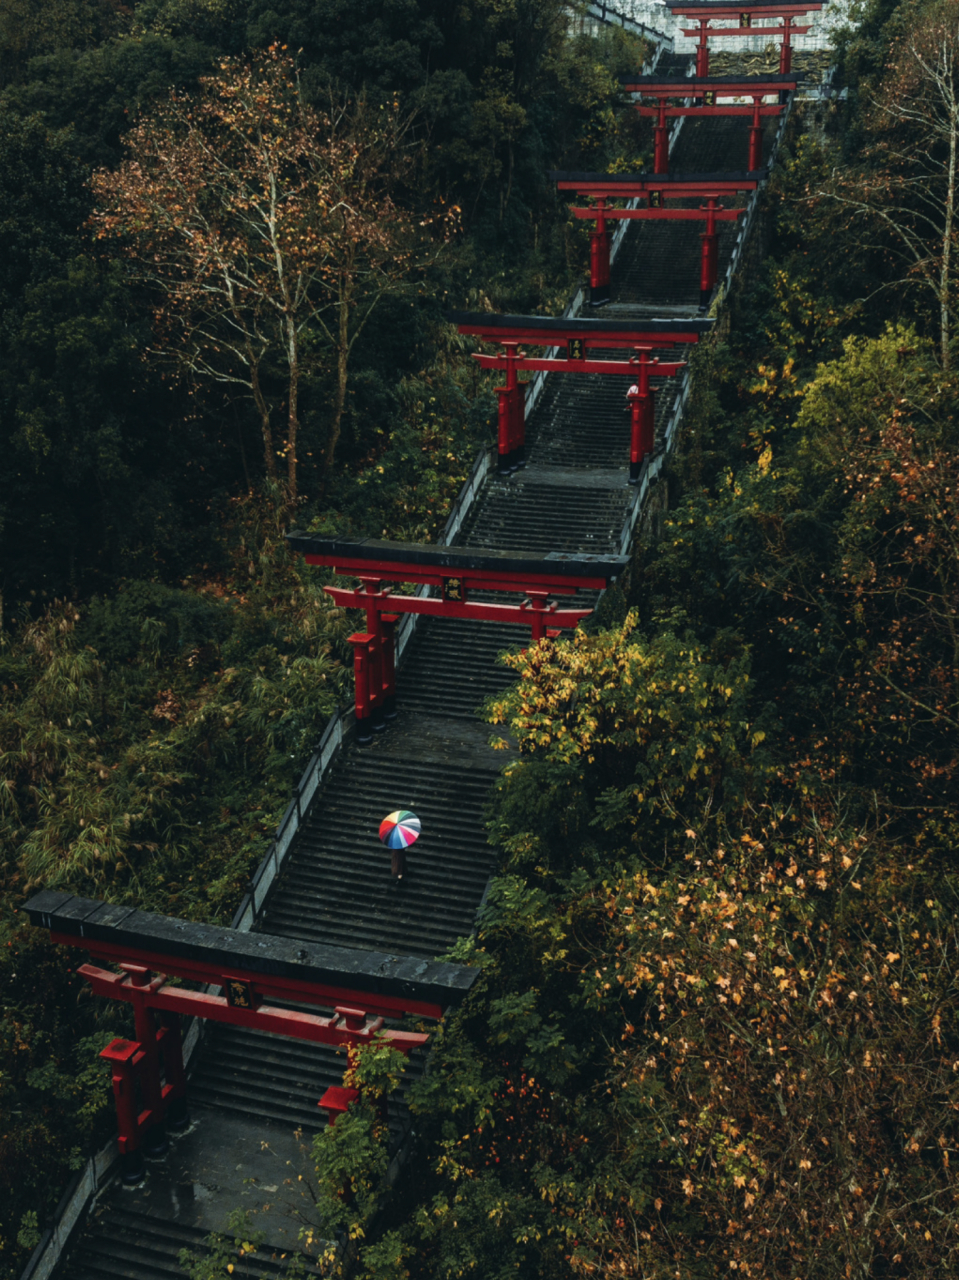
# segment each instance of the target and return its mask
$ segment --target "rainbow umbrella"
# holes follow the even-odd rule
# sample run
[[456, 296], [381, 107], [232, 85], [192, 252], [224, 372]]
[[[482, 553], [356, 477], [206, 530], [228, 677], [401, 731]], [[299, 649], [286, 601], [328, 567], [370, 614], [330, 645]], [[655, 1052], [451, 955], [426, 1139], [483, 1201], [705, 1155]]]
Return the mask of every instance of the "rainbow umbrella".
[[393, 849], [405, 848], [413, 844], [418, 838], [421, 832], [421, 824], [419, 818], [412, 812], [405, 810], [398, 810], [388, 815], [381, 823], [379, 829], [379, 838], [388, 848]]

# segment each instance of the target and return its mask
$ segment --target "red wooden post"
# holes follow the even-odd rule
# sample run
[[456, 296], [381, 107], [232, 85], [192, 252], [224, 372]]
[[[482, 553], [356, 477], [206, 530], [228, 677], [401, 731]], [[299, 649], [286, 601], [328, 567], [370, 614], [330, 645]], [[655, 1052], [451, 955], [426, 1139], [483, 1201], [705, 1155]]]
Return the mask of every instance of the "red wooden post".
[[512, 404], [509, 394], [509, 387], [504, 386], [496, 388], [498, 399], [498, 428], [497, 432], [498, 452], [498, 472], [505, 475], [510, 473], [509, 462], [510, 442], [512, 431]]
[[631, 422], [629, 485], [638, 484], [644, 459], [654, 449], [654, 436], [655, 408], [654, 393], [650, 385], [650, 371], [652, 366], [658, 363], [658, 359], [651, 359], [651, 347], [636, 347], [637, 378], [627, 395], [630, 402]]
[[506, 386], [496, 388], [499, 399], [498, 412], [498, 474], [507, 475], [525, 463], [522, 454], [524, 447], [525, 425], [525, 389], [518, 381], [517, 360], [521, 357], [519, 341], [504, 341], [502, 345], [506, 364]]
[[181, 1133], [190, 1126], [186, 1092], [186, 1075], [183, 1057], [181, 1022], [180, 1014], [173, 1012], [164, 1012], [161, 1016], [162, 1022], [159, 1035], [165, 1077], [164, 1096], [167, 1126], [173, 1133]]
[[762, 168], [762, 129], [760, 111], [762, 99], [758, 96], [753, 97], [753, 115], [749, 133], [748, 169], [751, 173]]
[[709, 73], [709, 52], [707, 40], [708, 24], [710, 20], [708, 17], [699, 17], [699, 41], [696, 52], [696, 76], [705, 78]]
[[654, 132], [654, 173], [659, 174], [668, 174], [669, 160], [668, 128], [666, 121], [666, 99], [661, 97], [658, 102], [659, 112], [657, 123]]
[[[525, 384], [519, 381], [517, 376], [512, 402], [510, 449], [510, 471], [525, 468], [526, 464], [525, 453]], [[520, 357], [526, 353], [519, 353]]]
[[111, 1064], [112, 1082], [118, 1127], [118, 1144], [122, 1159], [123, 1171], [121, 1180], [128, 1185], [135, 1185], [143, 1179], [145, 1168], [140, 1143], [141, 1118], [136, 1097], [136, 1069], [144, 1057], [138, 1042], [117, 1038], [101, 1051], [100, 1055]]
[[591, 236], [590, 249], [590, 283], [591, 289], [590, 304], [594, 307], [604, 305], [610, 301], [610, 235], [607, 228], [606, 215], [606, 197], [601, 196], [595, 200], [596, 222]]
[[781, 19], [783, 24], [783, 37], [780, 55], [780, 63], [779, 68], [780, 74], [789, 74], [791, 70], [791, 26], [793, 20], [791, 16], [784, 14]]
[[158, 1029], [150, 1002], [155, 992], [165, 981], [164, 976], [155, 977], [145, 966], [124, 962], [119, 966], [127, 975], [138, 1041], [115, 1040], [100, 1054], [112, 1064], [120, 1150], [124, 1160], [123, 1180], [131, 1184], [139, 1182], [144, 1173], [143, 1154], [160, 1158], [170, 1149], [166, 1133], [167, 1114], [174, 1131], [182, 1132], [189, 1124], [186, 1100], [186, 1079], [178, 1014], [165, 1014], [166, 1023]]
[[372, 706], [370, 683], [371, 668], [370, 657], [370, 646], [375, 637], [366, 632], [357, 632], [347, 638], [354, 649], [354, 689], [357, 741], [361, 745], [367, 745], [373, 741]]
[[655, 393], [650, 389], [645, 401], [642, 429], [642, 449], [644, 458], [652, 454], [655, 447]]
[[130, 975], [137, 1040], [144, 1055], [142, 1063], [138, 1064], [139, 1079], [145, 1107], [151, 1114], [152, 1118], [144, 1135], [143, 1146], [146, 1154], [155, 1157], [165, 1155], [169, 1148], [164, 1121], [164, 1101], [161, 1077], [160, 1050], [154, 1014], [148, 1003], [149, 996], [156, 985], [149, 969], [139, 965], [121, 964], [121, 969]]
[[347, 1113], [351, 1105], [359, 1099], [359, 1093], [358, 1089], [341, 1086], [330, 1086], [323, 1094], [317, 1105], [328, 1112], [328, 1122], [330, 1126], [334, 1125], [338, 1117]]
[[531, 644], [535, 645], [545, 638], [554, 639], [560, 634], [560, 630], [548, 628], [546, 624], [555, 606], [551, 605], [548, 591], [529, 590], [524, 605], [530, 614], [531, 638]]
[[638, 384], [633, 384], [627, 393], [630, 406], [630, 456], [629, 483], [634, 484], [638, 483], [642, 460], [643, 411], [644, 403], [640, 395]]
[[385, 636], [380, 607], [381, 581], [374, 579], [364, 579], [366, 596], [367, 632], [371, 638], [368, 647], [368, 683], [372, 732], [379, 733], [385, 729], [384, 703], [385, 697]]
[[706, 231], [702, 233], [700, 301], [700, 306], [703, 310], [709, 305], [709, 301], [716, 283], [718, 268], [718, 234], [716, 228], [717, 199], [711, 196], [703, 208], [707, 214]]

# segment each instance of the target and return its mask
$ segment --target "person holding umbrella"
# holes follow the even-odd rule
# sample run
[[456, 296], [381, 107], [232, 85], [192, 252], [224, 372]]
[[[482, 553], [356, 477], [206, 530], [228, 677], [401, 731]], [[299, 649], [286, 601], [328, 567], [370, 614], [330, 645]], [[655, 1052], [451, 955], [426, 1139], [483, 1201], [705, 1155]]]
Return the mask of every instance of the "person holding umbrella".
[[419, 837], [421, 830], [421, 822], [415, 814], [406, 810], [398, 810], [385, 817], [379, 826], [379, 838], [391, 851], [391, 874], [397, 882], [402, 881], [405, 870], [406, 849]]

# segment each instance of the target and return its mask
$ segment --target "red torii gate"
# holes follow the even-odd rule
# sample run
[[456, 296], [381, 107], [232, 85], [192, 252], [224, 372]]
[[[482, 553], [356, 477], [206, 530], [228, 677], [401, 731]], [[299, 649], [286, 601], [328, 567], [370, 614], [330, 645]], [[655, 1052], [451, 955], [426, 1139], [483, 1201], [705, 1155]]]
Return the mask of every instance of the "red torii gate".
[[[680, 80], [651, 76], [622, 78], [623, 87], [629, 92], [658, 99], [657, 106], [635, 105], [640, 116], [657, 118], [654, 130], [654, 173], [665, 174], [668, 170], [668, 132], [667, 119], [688, 116], [692, 117], [713, 116], [751, 116], [747, 170], [754, 173], [762, 168], [762, 148], [761, 117], [778, 115], [785, 109], [782, 95], [795, 91], [803, 76], [781, 75], [752, 77], [700, 77]], [[727, 98], [739, 99], [752, 97], [752, 107], [735, 103], [721, 104], [720, 99]], [[696, 99], [694, 104], [667, 106], [668, 99]], [[763, 99], [772, 95], [777, 97], [776, 104], [764, 104]]]
[[[746, 210], [725, 208], [718, 203], [722, 195], [755, 190], [766, 175], [764, 171], [746, 173], [658, 175], [614, 175], [552, 171], [550, 175], [560, 189], [591, 197], [594, 203], [589, 209], [573, 208], [576, 218], [596, 220], [596, 227], [591, 236], [590, 277], [592, 307], [604, 305], [609, 299], [611, 237], [606, 225], [608, 220], [705, 220], [706, 229], [701, 238], [700, 306], [706, 308], [716, 283], [718, 266], [718, 244], [717, 221], [735, 220]], [[647, 207], [634, 209], [610, 208], [607, 202], [611, 199], [636, 198], [646, 195]], [[667, 200], [688, 199], [701, 197], [707, 202], [698, 209], [670, 209], [664, 206]]]
[[[530, 626], [534, 643], [577, 625], [593, 608], [560, 608], [550, 598], [551, 594], [603, 589], [629, 566], [626, 556], [552, 553], [544, 557], [517, 551], [500, 551], [390, 542], [370, 539], [347, 541], [296, 531], [286, 536], [291, 549], [303, 554], [308, 564], [331, 567], [338, 574], [352, 575], [361, 581], [356, 588], [323, 588], [341, 606], [366, 610], [368, 628], [349, 637], [354, 653], [357, 741], [365, 746], [396, 712], [395, 667], [393, 628], [400, 612]], [[518, 604], [471, 600], [476, 591], [516, 592], [524, 597]], [[387, 584], [403, 583], [439, 587], [440, 596], [395, 594]]]
[[[85, 949], [98, 964], [83, 964], [79, 969], [96, 994], [133, 1004], [136, 1040], [115, 1039], [100, 1053], [111, 1065], [124, 1182], [135, 1184], [144, 1176], [143, 1155], [162, 1156], [168, 1148], [167, 1131], [181, 1132], [189, 1126], [180, 1022], [183, 1015], [218, 1021], [327, 1045], [362, 1045], [380, 1035], [406, 1055], [428, 1043], [427, 1034], [384, 1028], [384, 1019], [411, 1015], [439, 1020], [448, 1005], [461, 1001], [477, 975], [465, 967], [407, 957], [309, 943], [181, 920], [55, 891], [41, 891], [24, 906], [32, 924], [50, 931], [51, 942]], [[354, 1090], [333, 1085], [318, 1102], [333, 1122], [358, 1096]], [[169, 984], [170, 977], [221, 988], [222, 996]], [[334, 1009], [332, 1016], [283, 1007], [286, 1002]], [[103, 968], [100, 964], [114, 964], [121, 972]]]
[[[474, 352], [474, 358], [484, 368], [506, 369], [506, 385], [497, 389], [499, 397], [498, 472], [505, 475], [525, 465], [525, 391], [517, 376], [519, 370], [598, 373], [632, 377], [637, 389], [628, 393], [631, 405], [630, 483], [638, 482], [643, 459], [654, 446], [654, 394], [649, 380], [651, 375], [672, 376], [685, 362], [660, 363], [653, 350], [694, 343], [712, 322], [701, 320], [616, 320], [522, 316], [453, 312], [447, 314], [463, 333], [501, 344], [502, 354], [494, 356]], [[589, 359], [589, 347], [629, 349], [633, 354], [625, 361]], [[563, 354], [559, 357], [528, 357], [519, 347], [524, 342], [548, 348], [558, 347]]]
[[[779, 3], [749, 3], [730, 4], [723, 0], [665, 0], [673, 15], [697, 21], [698, 27], [683, 29], [683, 35], [699, 37], [696, 55], [696, 77], [706, 77], [709, 73], [708, 36], [738, 36], [746, 29], [751, 29], [756, 18], [778, 18], [781, 26], [755, 27], [756, 34], [762, 36], [782, 36], [779, 71], [783, 76], [791, 72], [791, 35], [804, 34], [811, 29], [810, 25], [796, 25], [796, 18], [822, 9], [827, 0], [783, 0]], [[709, 27], [710, 22], [717, 19], [734, 19], [738, 25], [732, 27]]]

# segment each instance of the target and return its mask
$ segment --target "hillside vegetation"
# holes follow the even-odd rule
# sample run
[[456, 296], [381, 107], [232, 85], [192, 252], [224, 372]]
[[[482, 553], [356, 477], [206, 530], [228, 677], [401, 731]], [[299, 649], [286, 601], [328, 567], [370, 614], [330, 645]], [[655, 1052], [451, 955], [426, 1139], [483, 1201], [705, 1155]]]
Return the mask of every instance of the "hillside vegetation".
[[[959, 664], [954, 182], [959, 130], [959, 4], [873, 2], [837, 51], [843, 100], [797, 110], [765, 203], [766, 253], [725, 303], [729, 324], [696, 357], [696, 396], [668, 475], [669, 511], [638, 548], [627, 589], [596, 628], [512, 659], [519, 683], [487, 708], [493, 735], [508, 729], [523, 747], [490, 801], [490, 832], [503, 857], [476, 936], [453, 953], [484, 970], [472, 997], [438, 1034], [432, 1070], [412, 1093], [420, 1141], [406, 1197], [385, 1198], [377, 1096], [396, 1068], [386, 1054], [354, 1065], [364, 1105], [317, 1141], [318, 1220], [357, 1237], [360, 1274], [379, 1278], [528, 1277], [951, 1277], [957, 1268], [955, 1177], [959, 1080], [956, 973]], [[632, 37], [579, 35], [559, 1], [152, 0], [133, 6], [64, 0], [43, 10], [11, 0], [0, 16], [0, 205], [6, 250], [1, 270], [0, 423], [5, 470], [0, 500], [0, 1005], [0, 1277], [16, 1277], [71, 1173], [113, 1125], [99, 1047], [123, 1030], [122, 1015], [86, 997], [67, 957], [23, 925], [17, 908], [36, 887], [59, 888], [227, 923], [325, 719], [349, 693], [345, 619], [282, 542], [289, 525], [421, 540], [435, 537], [490, 425], [496, 400], [441, 314], [446, 306], [556, 312], [584, 271], [587, 242], [546, 181], [547, 169], [639, 166], [650, 146], [617, 84], [644, 56]], [[259, 252], [264, 171], [280, 178], [271, 256]], [[353, 221], [329, 212], [349, 190]]]

